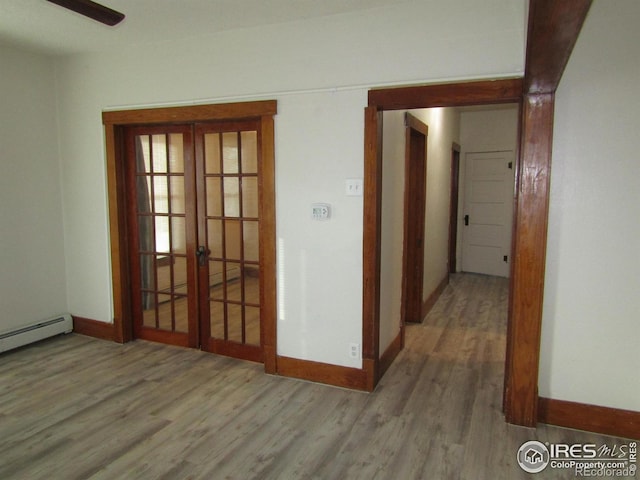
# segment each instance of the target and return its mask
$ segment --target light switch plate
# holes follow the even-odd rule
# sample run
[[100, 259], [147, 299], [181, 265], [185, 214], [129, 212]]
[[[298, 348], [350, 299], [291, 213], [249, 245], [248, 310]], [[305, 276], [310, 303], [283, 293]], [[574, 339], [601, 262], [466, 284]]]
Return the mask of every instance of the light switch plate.
[[363, 179], [359, 178], [346, 179], [346, 196], [363, 196]]

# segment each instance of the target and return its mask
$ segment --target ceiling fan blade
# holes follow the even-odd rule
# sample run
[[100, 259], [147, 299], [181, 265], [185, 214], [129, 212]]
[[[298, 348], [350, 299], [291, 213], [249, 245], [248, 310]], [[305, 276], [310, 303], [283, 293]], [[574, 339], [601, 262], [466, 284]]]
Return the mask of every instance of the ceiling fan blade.
[[50, 2], [71, 10], [107, 25], [112, 26], [116, 25], [124, 19], [125, 15], [95, 2], [88, 0], [47, 0]]

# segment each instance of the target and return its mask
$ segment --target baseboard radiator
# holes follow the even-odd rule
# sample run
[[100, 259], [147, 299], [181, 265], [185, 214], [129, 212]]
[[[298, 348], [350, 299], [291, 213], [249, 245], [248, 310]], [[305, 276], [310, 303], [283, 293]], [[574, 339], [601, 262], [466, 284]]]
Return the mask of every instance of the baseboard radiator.
[[59, 316], [30, 325], [3, 332], [0, 332], [0, 352], [7, 351], [63, 333], [70, 333], [73, 329], [73, 324], [72, 317], [67, 314]]

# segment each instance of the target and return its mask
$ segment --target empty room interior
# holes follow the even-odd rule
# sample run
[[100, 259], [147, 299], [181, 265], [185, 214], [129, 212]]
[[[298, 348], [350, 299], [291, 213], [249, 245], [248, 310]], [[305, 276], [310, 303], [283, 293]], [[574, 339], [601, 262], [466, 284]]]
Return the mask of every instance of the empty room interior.
[[[0, 9], [0, 477], [13, 479], [212, 478], [502, 478], [635, 477], [640, 433], [640, 296], [640, 170], [635, 139], [640, 123], [635, 93], [640, 80], [640, 4], [635, 0], [487, 0], [224, 1], [4, 0]], [[604, 466], [583, 471], [596, 449]]]

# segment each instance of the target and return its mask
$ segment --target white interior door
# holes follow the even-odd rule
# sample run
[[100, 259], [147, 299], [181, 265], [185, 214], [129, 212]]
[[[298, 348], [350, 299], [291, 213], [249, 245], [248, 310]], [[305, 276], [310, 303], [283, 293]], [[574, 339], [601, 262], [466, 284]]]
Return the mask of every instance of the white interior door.
[[465, 181], [462, 265], [463, 271], [506, 277], [509, 273], [513, 204], [514, 173], [514, 151], [500, 151], [498, 152], [468, 152], [465, 157]]

